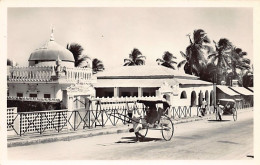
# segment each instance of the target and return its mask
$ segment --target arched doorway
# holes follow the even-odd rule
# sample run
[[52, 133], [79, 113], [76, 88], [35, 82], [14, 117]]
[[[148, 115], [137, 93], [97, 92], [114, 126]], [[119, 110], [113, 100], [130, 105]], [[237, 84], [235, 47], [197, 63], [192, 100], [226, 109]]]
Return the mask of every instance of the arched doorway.
[[202, 104], [203, 99], [203, 95], [202, 91], [200, 91], [198, 101], [198, 105], [201, 106]]
[[209, 105], [209, 101], [208, 90], [206, 90], [205, 95], [205, 99], [207, 103], [207, 105]]
[[187, 97], [186, 91], [182, 91], [181, 96], [180, 94], [180, 99], [186, 99]]
[[194, 91], [192, 91], [191, 96], [191, 106], [196, 106], [196, 92]]
[[214, 96], [214, 92], [212, 90], [210, 93], [210, 104], [211, 106], [214, 105], [214, 100], [215, 100]]

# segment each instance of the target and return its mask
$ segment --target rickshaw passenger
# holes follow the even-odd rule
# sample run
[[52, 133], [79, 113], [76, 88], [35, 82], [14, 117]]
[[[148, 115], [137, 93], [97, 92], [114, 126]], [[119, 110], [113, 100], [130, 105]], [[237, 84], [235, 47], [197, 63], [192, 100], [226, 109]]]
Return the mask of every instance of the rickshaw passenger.
[[231, 108], [232, 108], [230, 104], [228, 102], [225, 107], [224, 115], [225, 114], [230, 114], [231, 112]]
[[157, 120], [157, 118], [158, 114], [157, 109], [154, 103], [153, 105], [147, 106], [147, 110], [146, 111], [147, 115], [146, 119], [147, 123], [152, 124], [154, 124]]

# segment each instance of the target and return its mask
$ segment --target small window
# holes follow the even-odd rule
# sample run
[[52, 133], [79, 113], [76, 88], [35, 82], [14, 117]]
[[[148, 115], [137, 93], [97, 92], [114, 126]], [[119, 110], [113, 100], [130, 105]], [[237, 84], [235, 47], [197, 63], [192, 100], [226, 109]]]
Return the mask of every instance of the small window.
[[37, 97], [37, 94], [30, 94], [29, 97]]
[[51, 98], [51, 95], [49, 94], [44, 94], [44, 98]]
[[23, 97], [23, 93], [17, 93], [17, 97]]

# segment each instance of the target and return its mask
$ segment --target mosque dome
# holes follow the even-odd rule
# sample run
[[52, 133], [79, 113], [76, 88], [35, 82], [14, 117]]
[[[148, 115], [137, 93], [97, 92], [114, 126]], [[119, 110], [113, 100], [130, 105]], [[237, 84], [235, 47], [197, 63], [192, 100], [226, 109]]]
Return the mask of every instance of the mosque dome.
[[28, 61], [31, 63], [37, 64], [43, 62], [53, 61], [57, 61], [58, 59], [64, 62], [74, 63], [74, 57], [72, 53], [68, 50], [54, 41], [54, 38], [52, 33], [49, 41], [41, 47], [33, 52], [31, 54]]

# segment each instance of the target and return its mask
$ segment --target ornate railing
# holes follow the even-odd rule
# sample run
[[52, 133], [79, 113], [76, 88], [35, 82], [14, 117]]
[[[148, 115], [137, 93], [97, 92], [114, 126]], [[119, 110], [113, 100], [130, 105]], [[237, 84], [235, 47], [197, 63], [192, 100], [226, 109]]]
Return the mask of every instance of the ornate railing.
[[36, 81], [49, 81], [53, 80], [51, 78], [52, 75], [55, 75], [54, 68], [55, 67], [49, 66], [37, 66], [33, 67], [32, 66], [28, 67], [11, 67], [9, 70], [9, 77], [8, 81], [27, 81], [31, 82]]
[[65, 76], [66, 74], [66, 81], [69, 82], [73, 82], [77, 81], [79, 82], [83, 82], [83, 83], [87, 81], [88, 82], [92, 80], [93, 81], [97, 80], [92, 76], [92, 69], [90, 68], [66, 68], [65, 71], [66, 71]]
[[11, 82], [50, 82], [58, 80], [58, 79], [65, 83], [86, 83], [95, 82], [97, 78], [92, 76], [92, 69], [90, 68], [76, 68], [78, 67], [73, 68], [61, 67], [58, 74], [55, 70], [55, 66], [30, 66], [28, 67], [11, 67], [9, 68], [8, 81]]

